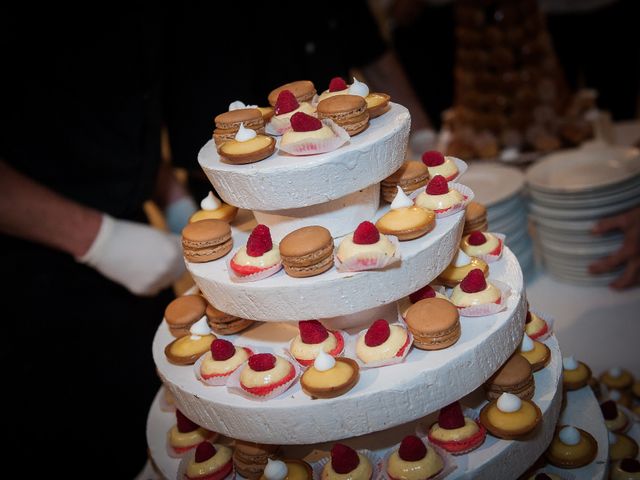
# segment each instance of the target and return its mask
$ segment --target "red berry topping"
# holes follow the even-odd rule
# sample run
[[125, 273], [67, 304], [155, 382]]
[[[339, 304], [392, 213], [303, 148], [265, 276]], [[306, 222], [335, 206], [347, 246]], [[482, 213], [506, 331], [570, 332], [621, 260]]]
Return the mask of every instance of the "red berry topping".
[[329, 91], [332, 92], [340, 91], [344, 90], [348, 88], [346, 83], [344, 79], [340, 77], [335, 77], [331, 79], [329, 86]]
[[418, 461], [422, 459], [426, 456], [427, 452], [426, 446], [424, 444], [417, 436], [409, 435], [402, 440], [398, 453], [401, 459], [405, 461], [412, 462]]
[[532, 319], [531, 312], [529, 311], [527, 311], [525, 322], [527, 324], [529, 324], [530, 323]]
[[448, 193], [449, 191], [447, 180], [441, 175], [435, 175], [429, 182], [426, 188], [426, 192], [430, 195], [442, 195]]
[[184, 415], [180, 410], [176, 410], [176, 416], [178, 432], [185, 433], [191, 432], [196, 430], [200, 427]]
[[222, 361], [226, 360], [230, 358], [234, 355], [236, 350], [233, 344], [227, 340], [221, 339], [217, 339], [212, 342], [211, 347], [211, 353], [214, 360], [218, 361]]
[[255, 371], [265, 371], [270, 370], [275, 367], [276, 361], [276, 357], [269, 353], [258, 353], [260, 354], [255, 354], [249, 357], [248, 363], [250, 368]]
[[470, 271], [460, 284], [460, 288], [466, 293], [474, 293], [479, 292], [487, 288], [486, 280], [483, 272], [479, 269], [475, 269]]
[[213, 457], [216, 453], [215, 447], [211, 443], [207, 441], [203, 441], [197, 446], [195, 454], [195, 462], [200, 463], [204, 462], [208, 460]]
[[445, 156], [440, 152], [432, 150], [433, 151], [426, 151], [422, 156], [422, 160], [425, 165], [429, 167], [435, 167], [441, 165], [445, 162]]
[[378, 346], [382, 344], [389, 338], [390, 334], [390, 329], [389, 325], [387, 321], [383, 319], [378, 319], [370, 326], [365, 335], [365, 344], [370, 347]]
[[479, 231], [472, 231], [468, 238], [468, 242], [470, 245], [477, 246], [484, 244], [487, 240], [486, 236], [483, 233]]
[[411, 303], [415, 303], [422, 299], [429, 298], [433, 298], [436, 296], [436, 292], [430, 285], [426, 285], [409, 296]]
[[331, 464], [334, 471], [339, 474], [346, 474], [354, 470], [359, 465], [360, 461], [357, 452], [344, 444], [336, 443], [331, 450]]
[[444, 407], [440, 410], [438, 419], [438, 423], [442, 428], [450, 430], [451, 429], [455, 429], [463, 427], [465, 425], [465, 421], [460, 404], [458, 402], [454, 402]]
[[258, 257], [271, 250], [273, 246], [269, 228], [265, 225], [259, 224], [254, 228], [247, 241], [246, 250], [248, 255], [254, 257]]
[[608, 400], [601, 404], [600, 406], [603, 416], [605, 420], [614, 420], [618, 415], [618, 410], [616, 404], [613, 400]]
[[620, 468], [625, 472], [632, 473], [636, 473], [640, 472], [640, 463], [638, 460], [631, 458], [626, 458], [621, 460], [620, 464]]
[[356, 229], [353, 236], [353, 243], [362, 245], [373, 244], [378, 242], [380, 238], [379, 232], [373, 223], [366, 221], [360, 223]]
[[314, 117], [303, 112], [298, 112], [293, 114], [290, 121], [292, 127], [295, 132], [302, 132], [315, 131], [320, 129], [323, 125], [321, 121], [315, 117]]
[[303, 321], [299, 321], [299, 325], [300, 335], [303, 343], [308, 344], [317, 344], [322, 342], [328, 338], [329, 334], [328, 330], [317, 320], [307, 320]]
[[299, 104], [296, 98], [293, 93], [289, 90], [282, 90], [279, 94], [276, 101], [275, 110], [275, 115], [279, 115], [288, 113], [293, 111], [299, 108]]

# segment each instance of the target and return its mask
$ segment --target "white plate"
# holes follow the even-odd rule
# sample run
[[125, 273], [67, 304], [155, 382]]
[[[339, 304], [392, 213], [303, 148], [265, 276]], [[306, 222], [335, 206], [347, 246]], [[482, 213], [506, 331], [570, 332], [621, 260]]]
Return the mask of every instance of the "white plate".
[[532, 202], [544, 206], [568, 209], [590, 208], [611, 205], [618, 203], [625, 202], [633, 198], [638, 198], [640, 195], [640, 181], [632, 183], [630, 188], [619, 190], [608, 191], [606, 195], [578, 198], [548, 197], [535, 192], [531, 191]]
[[628, 200], [610, 205], [599, 207], [584, 209], [563, 209], [555, 207], [547, 207], [534, 203], [530, 204], [530, 211], [535, 215], [541, 217], [545, 217], [562, 220], [581, 220], [598, 219], [624, 211], [640, 204], [640, 198], [636, 197]]
[[530, 219], [535, 224], [540, 224], [557, 230], [583, 232], [590, 232], [596, 223], [596, 220], [558, 220], [532, 214], [528, 214]]
[[524, 174], [516, 168], [495, 164], [478, 161], [476, 162], [470, 162], [468, 170], [464, 174], [464, 184], [469, 186], [474, 192], [476, 201], [488, 207], [499, 203], [513, 196], [523, 189], [525, 181]]
[[487, 217], [489, 221], [494, 220], [517, 213], [527, 212], [527, 203], [521, 195], [517, 195], [508, 200], [487, 209]]

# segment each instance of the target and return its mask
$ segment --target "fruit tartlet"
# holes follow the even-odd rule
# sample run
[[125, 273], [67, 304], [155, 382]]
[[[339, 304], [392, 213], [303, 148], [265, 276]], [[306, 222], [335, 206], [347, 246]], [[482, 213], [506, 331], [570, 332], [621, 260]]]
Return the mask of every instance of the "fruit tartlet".
[[265, 225], [259, 224], [252, 231], [249, 237], [246, 245], [238, 249], [229, 262], [229, 266], [232, 280], [241, 281], [254, 281], [266, 278], [278, 272], [282, 267], [282, 263], [278, 244], [273, 244], [269, 228]]
[[486, 435], [486, 429], [479, 422], [464, 416], [459, 402], [454, 402], [440, 410], [437, 422], [432, 425], [429, 430], [428, 437], [431, 443], [440, 447], [446, 451], [454, 455], [459, 455], [467, 453], [477, 448], [485, 441]]
[[302, 375], [300, 381], [303, 392], [313, 398], [332, 398], [343, 395], [353, 388], [357, 384], [359, 377], [359, 365], [352, 359], [343, 357], [335, 358], [321, 350], [313, 363]]
[[264, 400], [278, 396], [288, 389], [293, 383], [298, 375], [298, 371], [292, 363], [284, 357], [268, 353], [258, 353], [250, 356], [247, 362], [236, 371], [226, 386], [232, 385], [231, 391], [235, 391], [235, 385], [231, 383], [232, 378], [239, 372], [238, 380], [240, 389], [250, 398]]
[[175, 458], [181, 457], [191, 450], [196, 448], [202, 442], [207, 440], [214, 441], [218, 438], [218, 434], [201, 427], [184, 415], [181, 411], [176, 409], [176, 424], [167, 433], [168, 441], [167, 443], [169, 455]]
[[317, 320], [306, 320], [298, 322], [299, 334], [291, 340], [289, 348], [290, 353], [301, 366], [309, 366], [313, 364], [320, 351], [322, 351], [334, 357], [339, 356], [343, 352], [345, 344], [343, 333], [339, 331], [331, 331], [327, 329]]
[[387, 475], [390, 480], [425, 480], [433, 478], [442, 472], [445, 467], [443, 459], [433, 447], [428, 448], [421, 439], [414, 435], [409, 435], [404, 437], [398, 449], [392, 452], [387, 459], [385, 467]]
[[590, 368], [585, 363], [575, 360], [574, 356], [571, 356], [563, 358], [563, 388], [568, 391], [580, 389], [587, 385], [592, 375]]
[[276, 144], [275, 139], [268, 135], [257, 134], [255, 130], [247, 128], [242, 124], [232, 140], [225, 141], [218, 150], [221, 160], [227, 163], [239, 165], [253, 163], [266, 159], [274, 153]]
[[321, 480], [370, 480], [374, 472], [373, 465], [367, 456], [341, 443], [335, 443], [332, 448], [330, 454], [330, 460], [323, 467], [321, 473]]
[[625, 390], [632, 386], [634, 379], [632, 374], [628, 370], [617, 367], [613, 367], [601, 374], [599, 378], [600, 382], [604, 384], [609, 390]]
[[210, 349], [212, 343], [217, 337], [211, 333], [211, 330], [207, 322], [206, 316], [203, 316], [199, 321], [193, 324], [190, 328], [190, 334], [176, 339], [167, 345], [164, 351], [167, 358], [171, 363], [178, 365], [192, 365], [206, 352]]
[[322, 121], [315, 117], [302, 112], [297, 112], [290, 119], [291, 128], [284, 133], [280, 145], [280, 150], [289, 154], [299, 156], [319, 154], [329, 152], [335, 150], [344, 144], [349, 141], [349, 136], [344, 129], [340, 127], [331, 120], [326, 119]]
[[313, 472], [312, 468], [307, 462], [296, 459], [275, 460], [268, 458], [266, 466], [260, 480], [313, 480]]
[[396, 189], [396, 195], [391, 204], [389, 211], [382, 216], [376, 223], [376, 228], [382, 233], [395, 236], [400, 241], [406, 241], [418, 238], [430, 232], [435, 226], [435, 212], [422, 207], [415, 206], [413, 200], [410, 199], [402, 189], [398, 186]]
[[354, 232], [347, 235], [341, 240], [336, 253], [336, 267], [338, 271], [345, 272], [381, 269], [386, 267], [400, 260], [400, 255], [395, 237], [388, 237], [380, 232], [373, 223], [366, 221], [360, 223]]
[[200, 203], [201, 209], [197, 211], [189, 218], [189, 222], [193, 222], [205, 219], [216, 219], [231, 223], [236, 216], [238, 211], [237, 207], [228, 204], [220, 201], [210, 190], [208, 194]]
[[553, 439], [545, 454], [546, 459], [553, 465], [565, 469], [579, 468], [593, 462], [597, 454], [598, 448], [597, 442], [592, 435], [584, 430], [568, 425], [561, 425], [557, 429]]
[[536, 340], [543, 339], [549, 333], [550, 329], [548, 324], [541, 316], [529, 310], [528, 309], [527, 314], [525, 321], [525, 332], [531, 339]]
[[489, 266], [485, 261], [476, 257], [470, 257], [463, 251], [459, 249], [449, 266], [442, 271], [438, 277], [438, 282], [448, 287], [452, 288], [459, 284], [467, 275], [472, 270], [480, 268], [486, 277], [489, 272]]
[[436, 175], [430, 180], [425, 189], [415, 196], [415, 205], [432, 210], [439, 217], [443, 217], [448, 216], [463, 210], [466, 206], [473, 198], [473, 192], [467, 187], [463, 185], [455, 183], [449, 184], [445, 178], [440, 175]]
[[209, 441], [204, 441], [198, 445], [193, 455], [184, 458], [179, 468], [179, 478], [183, 478], [187, 480], [222, 480], [229, 476], [233, 471], [232, 451], [229, 447], [219, 444], [212, 443]]
[[397, 363], [403, 361], [407, 354], [411, 346], [412, 339], [405, 327], [398, 324], [390, 324], [386, 319], [378, 319], [365, 331], [358, 336], [355, 345], [355, 356], [363, 367], [375, 367]]
[[204, 354], [195, 364], [196, 376], [204, 383], [208, 385], [215, 386], [225, 385], [230, 375], [242, 365], [253, 354], [252, 350], [246, 347], [237, 347], [227, 340], [221, 339], [217, 339], [212, 342], [210, 351]]
[[529, 400], [522, 400], [518, 396], [504, 392], [497, 400], [493, 400], [482, 409], [480, 415], [480, 420], [482, 424], [493, 436], [508, 440], [514, 440], [519, 439], [527, 435], [535, 429], [542, 419], [542, 414], [538, 406], [533, 402]]
[[275, 105], [274, 115], [267, 124], [266, 131], [271, 134], [278, 135], [282, 135], [292, 128], [291, 121], [292, 117], [297, 113], [303, 113], [309, 115], [315, 115], [315, 108], [307, 101], [299, 101], [290, 90], [282, 90], [278, 95]]
[[503, 250], [505, 235], [499, 234], [477, 231], [474, 231], [464, 236], [461, 241], [460, 247], [465, 253], [471, 257], [477, 257], [489, 263], [497, 261], [501, 258]]
[[448, 181], [452, 181], [460, 175], [460, 170], [454, 157], [444, 156], [441, 152], [432, 150], [423, 153], [421, 158], [424, 165], [428, 167], [429, 174], [432, 178], [438, 175], [442, 176]]
[[617, 434], [612, 432], [608, 432], [609, 444], [609, 458], [611, 463], [624, 458], [635, 458], [638, 454], [639, 448], [637, 442], [629, 436], [624, 434]]
[[460, 310], [460, 314], [464, 316], [481, 316], [488, 315], [500, 312], [506, 308], [506, 296], [509, 294], [505, 287], [499, 286], [497, 282], [488, 282], [482, 270], [475, 269], [470, 271], [460, 284], [456, 285], [453, 289], [450, 298], [451, 302]]
[[551, 358], [551, 352], [548, 346], [543, 343], [533, 340], [525, 333], [518, 351], [531, 365], [534, 372], [541, 370], [548, 364]]

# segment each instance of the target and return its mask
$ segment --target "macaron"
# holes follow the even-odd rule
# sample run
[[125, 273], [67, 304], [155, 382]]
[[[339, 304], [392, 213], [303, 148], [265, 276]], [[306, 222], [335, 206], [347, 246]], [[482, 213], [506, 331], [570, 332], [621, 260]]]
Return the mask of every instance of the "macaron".
[[465, 213], [465, 222], [463, 236], [473, 231], [488, 231], [487, 210], [485, 206], [472, 200], [467, 206]]
[[535, 391], [535, 385], [532, 367], [528, 360], [518, 353], [515, 353], [498, 369], [496, 373], [485, 382], [484, 386], [488, 400], [497, 400], [502, 393], [509, 393], [517, 396], [522, 399], [532, 399]]
[[288, 90], [292, 92], [298, 102], [299, 103], [306, 102], [310, 102], [316, 94], [316, 89], [312, 81], [306, 80], [300, 80], [285, 84], [271, 91], [268, 96], [268, 101], [271, 106], [275, 107], [279, 93], [284, 90]]
[[172, 335], [177, 338], [188, 335], [190, 327], [204, 316], [207, 304], [206, 300], [201, 295], [185, 295], [176, 298], [167, 305], [164, 314], [164, 318]]
[[330, 119], [343, 128], [350, 136], [354, 136], [362, 132], [368, 128], [369, 124], [369, 115], [366, 102], [362, 97], [354, 95], [340, 95], [328, 98], [319, 102], [316, 108], [319, 119]]
[[422, 162], [414, 161], [405, 161], [399, 169], [381, 182], [381, 190], [383, 199], [389, 203], [393, 201], [397, 193], [397, 185], [408, 195], [418, 189], [425, 186], [429, 179], [429, 175], [428, 168]]
[[190, 262], [197, 263], [203, 263], [218, 259], [224, 256], [231, 251], [233, 243], [230, 227], [228, 223], [221, 220], [211, 219], [206, 219], [188, 224], [182, 231], [182, 244], [184, 257]]
[[311, 277], [322, 273], [330, 269], [334, 263], [333, 251], [335, 246], [330, 231], [321, 226], [307, 226], [291, 232], [284, 237], [279, 244], [279, 249], [285, 272], [292, 277]]
[[211, 304], [206, 305], [205, 313], [209, 326], [216, 334], [225, 335], [231, 335], [244, 330], [255, 323], [253, 320], [245, 319], [220, 311]]
[[461, 334], [461, 328], [458, 309], [448, 301], [437, 297], [421, 299], [411, 306], [405, 314], [405, 321], [413, 337], [413, 345], [419, 349], [428, 350], [440, 350], [451, 346], [457, 342]]
[[254, 130], [258, 133], [264, 134], [264, 119], [261, 111], [256, 108], [245, 108], [224, 112], [216, 116], [214, 120], [216, 127], [213, 133], [213, 139], [218, 147], [226, 141], [234, 139], [235, 135], [239, 129], [241, 122], [245, 128], [250, 128]]

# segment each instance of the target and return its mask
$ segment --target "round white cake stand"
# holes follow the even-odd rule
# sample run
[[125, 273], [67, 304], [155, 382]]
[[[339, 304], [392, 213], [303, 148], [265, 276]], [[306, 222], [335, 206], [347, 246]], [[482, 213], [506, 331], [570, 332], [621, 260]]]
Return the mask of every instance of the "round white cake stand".
[[[380, 117], [371, 120], [369, 127], [337, 150], [323, 154], [304, 156], [292, 156], [277, 150], [275, 154], [263, 161], [244, 165], [232, 165], [221, 162], [214, 143], [211, 139], [199, 152], [198, 160], [203, 170], [222, 199], [229, 204], [251, 210], [270, 211], [306, 207], [335, 200], [379, 182], [397, 170], [405, 160], [410, 124], [410, 114], [404, 106], [392, 103], [389, 111]], [[276, 140], [279, 147], [280, 137]]]

